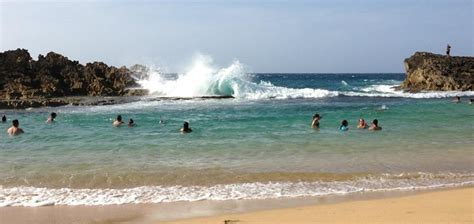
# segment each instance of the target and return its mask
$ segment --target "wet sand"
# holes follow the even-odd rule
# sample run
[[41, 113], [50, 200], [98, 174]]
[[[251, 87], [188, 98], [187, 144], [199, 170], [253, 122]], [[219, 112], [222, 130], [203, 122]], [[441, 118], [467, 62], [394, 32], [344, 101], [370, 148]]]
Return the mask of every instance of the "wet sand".
[[474, 223], [474, 187], [467, 188], [438, 190], [434, 191], [386, 193], [357, 194], [344, 196], [321, 197], [286, 199], [255, 200], [179, 202], [162, 204], [152, 204], [100, 206], [56, 206], [34, 207], [0, 207], [0, 223], [91, 223], [168, 223], [173, 224], [216, 223], [222, 223], [226, 220], [236, 221], [227, 224], [247, 223], [355, 223]]
[[228, 215], [223, 215], [206, 218], [199, 218], [170, 222], [167, 224], [201, 224], [206, 223], [213, 224], [224, 223], [228, 224], [249, 223], [269, 223], [273, 224], [294, 223], [402, 223], [474, 223], [474, 188], [469, 188], [425, 193], [409, 196], [371, 200], [354, 201], [329, 205], [317, 205], [301, 207]]

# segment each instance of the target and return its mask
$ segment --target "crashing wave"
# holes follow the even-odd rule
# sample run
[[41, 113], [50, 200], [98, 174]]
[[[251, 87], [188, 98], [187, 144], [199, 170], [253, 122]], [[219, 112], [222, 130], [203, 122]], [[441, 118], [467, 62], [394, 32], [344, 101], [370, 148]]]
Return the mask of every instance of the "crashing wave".
[[139, 84], [153, 95], [157, 96], [174, 97], [191, 97], [214, 96], [232, 96], [236, 98], [251, 99], [263, 99], [274, 98], [278, 99], [299, 98], [318, 98], [336, 96], [339, 94], [335, 91], [331, 91], [322, 89], [315, 89], [307, 88], [299, 89], [276, 86], [269, 82], [261, 81], [257, 83], [253, 81], [251, 76], [246, 73], [244, 65], [238, 61], [234, 61], [229, 67], [218, 69], [212, 66], [212, 58], [200, 55], [196, 58], [190, 70], [185, 73], [181, 74], [176, 78], [171, 78], [158, 71], [150, 71], [146, 79], [138, 80]]
[[324, 89], [304, 88], [291, 88], [280, 86], [276, 86], [267, 81], [262, 81], [255, 82], [252, 76], [247, 73], [244, 65], [238, 61], [234, 61], [230, 66], [220, 69], [213, 66], [213, 59], [207, 56], [198, 55], [187, 72], [173, 77], [158, 70], [149, 69], [147, 75], [142, 75], [137, 82], [154, 96], [163, 97], [177, 97], [190, 98], [208, 96], [231, 96], [235, 98], [255, 100], [260, 99], [283, 99], [306, 98], [320, 98], [340, 96], [379, 97], [425, 98], [442, 98], [458, 96], [474, 96], [474, 91], [423, 92], [417, 93], [409, 93], [393, 89], [400, 82], [389, 80], [390, 85], [384, 84], [373, 85], [357, 89], [347, 89], [349, 86], [347, 82], [341, 81], [344, 88], [339, 91], [333, 91]]

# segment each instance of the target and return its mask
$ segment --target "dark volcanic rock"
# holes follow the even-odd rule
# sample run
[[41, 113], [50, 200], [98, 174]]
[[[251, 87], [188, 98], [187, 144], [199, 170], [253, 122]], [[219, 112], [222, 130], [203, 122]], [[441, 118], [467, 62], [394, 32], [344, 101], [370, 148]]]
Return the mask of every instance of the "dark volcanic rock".
[[447, 91], [451, 90], [466, 91], [473, 91], [474, 61], [474, 57], [452, 57], [424, 52], [416, 52], [414, 55], [404, 61], [407, 76], [401, 87], [403, 89], [412, 92], [416, 92], [424, 90], [436, 90]]
[[9, 102], [24, 102], [31, 100], [32, 107], [47, 101], [45, 99], [54, 97], [75, 96], [119, 96], [128, 95], [128, 88], [138, 86], [132, 76], [132, 72], [125, 67], [118, 68], [99, 62], [89, 63], [84, 66], [77, 61], [72, 61], [62, 55], [52, 52], [49, 53], [45, 56], [39, 55], [37, 62], [33, 60], [26, 49], [17, 49], [0, 53], [0, 98], [5, 101], [10, 100]]

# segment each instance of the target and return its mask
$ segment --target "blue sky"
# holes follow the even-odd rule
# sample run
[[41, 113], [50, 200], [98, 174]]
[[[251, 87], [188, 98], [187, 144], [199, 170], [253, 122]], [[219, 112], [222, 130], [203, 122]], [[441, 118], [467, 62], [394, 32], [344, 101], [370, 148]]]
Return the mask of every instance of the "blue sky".
[[83, 63], [91, 61], [101, 61], [118, 66], [138, 63], [158, 66], [169, 72], [182, 72], [195, 53], [209, 54], [217, 65], [226, 66], [237, 60], [246, 65], [251, 72], [327, 72], [331, 73], [388, 72], [403, 72], [403, 59], [418, 51], [430, 51], [443, 54], [447, 43], [451, 43], [453, 55], [473, 55], [474, 9], [473, 0], [414, 0], [392, 1], [373, 0], [279, 1], [218, 1], [214, 0], [202, 1], [179, 0], [171, 1], [82, 1], [0, 0], [0, 51], [26, 47], [35, 58], [40, 54], [55, 51]]

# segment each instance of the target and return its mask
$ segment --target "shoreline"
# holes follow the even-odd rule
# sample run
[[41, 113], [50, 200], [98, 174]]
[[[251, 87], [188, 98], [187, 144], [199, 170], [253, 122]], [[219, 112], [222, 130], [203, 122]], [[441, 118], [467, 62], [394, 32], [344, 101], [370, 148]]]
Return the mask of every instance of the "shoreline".
[[[474, 210], [474, 185], [463, 187], [408, 191], [359, 193], [335, 196], [249, 200], [178, 202], [151, 204], [134, 204], [95, 206], [69, 206], [19, 207], [0, 207], [0, 223], [69, 223], [73, 222], [86, 223], [167, 223], [171, 224], [218, 223], [224, 223], [224, 220], [241, 220], [234, 223], [291, 223], [303, 223], [326, 222], [333, 220], [337, 222], [346, 222], [356, 218], [365, 223], [372, 221], [378, 222], [393, 221], [394, 214], [402, 214], [402, 218], [414, 218], [420, 211], [424, 215], [417, 220], [405, 219], [395, 220], [399, 222], [432, 222], [436, 220], [424, 213], [429, 213], [436, 218], [447, 221], [455, 215], [461, 217], [452, 222], [463, 222], [470, 217], [465, 211], [470, 209], [471, 213], [469, 222], [474, 222], [472, 214]], [[379, 209], [374, 213], [370, 208], [381, 208], [386, 211], [393, 211], [393, 215], [379, 213], [385, 213]], [[280, 222], [274, 222], [271, 217], [277, 217]], [[445, 214], [440, 211], [450, 211]], [[408, 208], [412, 209], [404, 214]], [[390, 207], [397, 204], [395, 208]]]
[[347, 200], [340, 202], [336, 202], [324, 204], [317, 204], [259, 211], [246, 212], [242, 213], [217, 215], [205, 217], [200, 217], [164, 222], [160, 222], [167, 224], [199, 224], [203, 223], [214, 224], [223, 223], [227, 224], [246, 223], [270, 223], [275, 224], [298, 223], [474, 223], [474, 187], [470, 187], [447, 189], [441, 189], [419, 192], [412, 192], [413, 194], [403, 195], [393, 195], [380, 198], [371, 198]]

